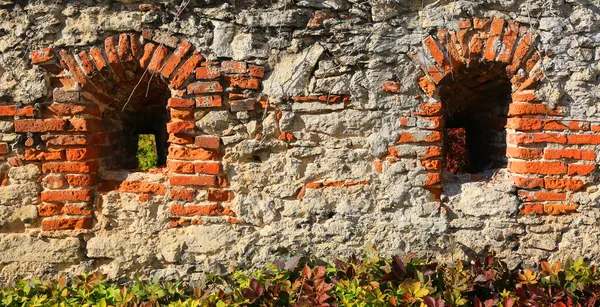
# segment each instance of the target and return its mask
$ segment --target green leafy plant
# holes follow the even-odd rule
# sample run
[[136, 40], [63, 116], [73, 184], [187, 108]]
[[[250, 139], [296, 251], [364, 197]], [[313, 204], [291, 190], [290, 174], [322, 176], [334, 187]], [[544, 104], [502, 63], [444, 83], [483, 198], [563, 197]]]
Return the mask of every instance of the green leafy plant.
[[582, 259], [551, 263], [542, 262], [539, 269], [511, 270], [502, 262], [487, 254], [468, 261], [458, 261], [453, 264], [441, 264], [416, 258], [410, 254], [404, 257], [381, 258], [373, 249], [364, 257], [352, 256], [346, 259], [337, 259], [331, 266], [310, 258], [293, 257], [285, 261], [278, 261], [261, 270], [252, 272], [236, 271], [227, 277], [208, 276], [206, 287], [191, 289], [182, 282], [164, 282], [137, 279], [125, 284], [117, 284], [107, 281], [101, 273], [83, 274], [69, 278], [62, 276], [53, 281], [18, 280], [0, 290], [0, 307], [90, 306], [139, 307], [161, 306], [184, 307], [269, 306], [323, 306], [351, 306], [355, 307], [402, 306], [437, 307], [462, 306], [486, 307], [541, 306], [561, 307], [576, 306], [600, 306], [600, 273], [595, 265], [586, 265]]
[[156, 168], [158, 165], [158, 155], [157, 153], [155, 136], [151, 134], [140, 134], [138, 140], [138, 150], [136, 154], [136, 157], [138, 161], [138, 169], [145, 171], [152, 168]]

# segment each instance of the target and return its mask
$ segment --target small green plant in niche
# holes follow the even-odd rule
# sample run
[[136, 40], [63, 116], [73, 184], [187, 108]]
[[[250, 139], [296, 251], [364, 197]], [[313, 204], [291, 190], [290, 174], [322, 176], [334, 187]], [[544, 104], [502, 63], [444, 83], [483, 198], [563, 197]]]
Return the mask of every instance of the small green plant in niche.
[[138, 170], [146, 171], [152, 168], [156, 168], [158, 165], [158, 157], [156, 145], [156, 140], [155, 135], [151, 134], [140, 134], [138, 140], [138, 148], [136, 156], [138, 161]]

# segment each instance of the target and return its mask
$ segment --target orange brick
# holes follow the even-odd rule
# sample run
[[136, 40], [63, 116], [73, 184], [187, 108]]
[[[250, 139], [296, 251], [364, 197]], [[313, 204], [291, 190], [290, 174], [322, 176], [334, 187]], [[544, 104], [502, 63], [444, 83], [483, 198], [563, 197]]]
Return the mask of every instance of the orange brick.
[[182, 40], [177, 47], [173, 54], [167, 59], [162, 68], [161, 73], [165, 78], [169, 78], [181, 61], [184, 56], [185, 56], [192, 46], [188, 41]]
[[169, 52], [167, 48], [159, 45], [155, 51], [153, 56], [148, 65], [148, 70], [151, 71], [157, 71], [157, 72], [162, 68], [167, 56], [168, 56]]
[[422, 160], [421, 163], [423, 167], [427, 170], [441, 170], [442, 168], [442, 164], [441, 160]]
[[485, 49], [484, 53], [483, 58], [488, 61], [492, 61], [495, 59], [498, 49], [501, 36], [504, 26], [505, 21], [502, 19], [494, 18], [491, 24], [490, 30], [488, 34], [488, 38]]
[[439, 173], [428, 173], [427, 175], [426, 173], [427, 179], [423, 185], [425, 186], [429, 186], [441, 183], [441, 174]]
[[45, 173], [96, 173], [98, 166], [97, 162], [50, 162], [42, 164], [42, 171]]
[[104, 127], [103, 121], [99, 119], [85, 118], [72, 118], [68, 120], [70, 125], [69, 124], [68, 130], [71, 131], [96, 132], [103, 131]]
[[118, 185], [118, 190], [122, 192], [139, 193], [155, 194], [160, 195], [166, 195], [166, 189], [165, 185], [157, 183], [146, 182], [140, 181], [123, 181]]
[[524, 174], [533, 174], [552, 175], [565, 174], [567, 171], [567, 167], [565, 163], [559, 162], [526, 162], [514, 161], [509, 163], [508, 168], [511, 172], [519, 173]]
[[522, 190], [518, 192], [518, 195], [522, 197], [523, 200], [528, 202], [533, 201], [559, 201], [566, 200], [566, 193], [562, 192], [542, 191], [537, 191], [533, 192], [527, 191], [522, 191]]
[[74, 57], [68, 50], [62, 49], [59, 53], [62, 59], [61, 63], [64, 63], [67, 67], [69, 71], [80, 85], [85, 85], [87, 80], [85, 74], [82, 69], [76, 61]]
[[4, 142], [0, 142], [0, 154], [5, 154], [9, 152], [9, 148], [8, 144]]
[[185, 61], [177, 71], [172, 80], [170, 84], [171, 88], [178, 89], [182, 87], [189, 78], [192, 73], [196, 67], [204, 58], [199, 54], [194, 54]]
[[65, 128], [67, 122], [63, 119], [20, 119], [14, 121], [14, 126], [15, 132], [38, 132], [59, 131], [63, 131]]
[[218, 93], [224, 91], [219, 82], [215, 81], [205, 81], [203, 82], [198, 82], [192, 83], [187, 86], [187, 92], [191, 94]]
[[588, 175], [594, 171], [595, 169], [595, 165], [585, 164], [570, 164], [568, 167], [568, 175], [572, 176], [576, 175], [580, 175], [583, 176]]
[[39, 64], [41, 63], [50, 61], [54, 59], [54, 52], [51, 47], [50, 49], [49, 47], [30, 52], [30, 57], [32, 64]]
[[81, 160], [98, 158], [100, 155], [100, 148], [98, 147], [91, 147], [89, 148], [68, 149], [67, 148], [66, 153], [67, 160], [72, 161], [76, 161]]
[[218, 149], [220, 146], [220, 139], [219, 137], [211, 136], [196, 136], [195, 139], [195, 145], [202, 148], [213, 149]]
[[526, 159], [532, 160], [535, 159], [540, 159], [542, 156], [543, 150], [539, 148], [527, 148], [511, 147], [507, 147], [506, 149], [506, 153], [507, 157], [513, 158]]
[[571, 159], [586, 160], [591, 161], [595, 160], [595, 154], [594, 150], [576, 149], [559, 149], [547, 148], [544, 153], [544, 159]]
[[214, 160], [216, 157], [215, 152], [200, 148], [189, 148], [185, 147], [169, 146], [169, 158], [184, 160]]
[[219, 162], [199, 162], [194, 164], [194, 168], [196, 173], [208, 174], [215, 175], [220, 173], [221, 167], [221, 163]]
[[180, 175], [182, 176], [176, 175], [169, 176], [170, 185], [173, 186], [216, 186], [217, 184], [216, 176], [210, 175], [202, 175], [188, 176]]
[[242, 74], [247, 72], [247, 65], [245, 62], [231, 61], [223, 61], [221, 64], [221, 70], [223, 73], [234, 74]]
[[125, 68], [122, 63], [118, 55], [117, 48], [117, 42], [115, 36], [109, 36], [104, 41], [104, 48], [107, 60], [108, 60], [108, 65], [116, 76], [117, 80], [125, 80]]
[[192, 100], [185, 99], [179, 98], [169, 98], [168, 101], [168, 106], [171, 107], [191, 107], [195, 105], [195, 102]]
[[437, 102], [433, 103], [426, 103], [419, 105], [419, 110], [421, 111], [413, 112], [413, 114], [423, 116], [433, 116], [441, 114], [442, 108], [442, 103], [440, 102]]
[[531, 115], [541, 115], [560, 116], [564, 116], [564, 113], [562, 111], [554, 110], [550, 109], [547, 105], [543, 104], [516, 103], [510, 103], [509, 106], [508, 116]]
[[107, 66], [106, 61], [102, 52], [99, 48], [95, 47], [94, 47], [90, 49], [90, 56], [95, 66], [98, 71], [101, 71]]
[[539, 188], [543, 188], [544, 186], [544, 180], [540, 178], [530, 178], [524, 177], [512, 176], [511, 179], [515, 184], [517, 187], [529, 189]]
[[218, 204], [202, 205], [191, 205], [185, 206], [178, 204], [173, 204], [170, 209], [170, 214], [174, 216], [200, 216], [198, 215], [207, 216], [211, 216], [222, 215], [231, 211], [229, 209], [225, 208]]
[[190, 202], [194, 200], [196, 191], [192, 189], [172, 189], [168, 192], [170, 192], [170, 196], [172, 200], [186, 201]]
[[170, 121], [167, 125], [167, 132], [170, 133], [174, 134], [181, 133], [193, 133], [195, 128], [195, 125], [193, 121], [185, 121], [178, 120], [174, 121]]
[[64, 176], [71, 187], [85, 187], [94, 186], [96, 183], [96, 175], [89, 175], [85, 174], [79, 175], [68, 174]]
[[142, 68], [146, 68], [149, 64], [155, 51], [157, 47], [154, 43], [148, 43], [144, 45], [144, 49], [143, 54], [140, 60], [140, 65]]
[[221, 107], [222, 105], [222, 100], [221, 96], [213, 95], [211, 96], [196, 96], [195, 100], [196, 104], [196, 107], [200, 108], [217, 107]]
[[581, 145], [588, 145], [586, 144], [596, 145], [600, 144], [600, 135], [593, 135], [577, 134], [573, 134], [568, 136], [568, 144]]
[[89, 190], [58, 190], [56, 191], [43, 191], [41, 194], [41, 200], [45, 202], [54, 202], [75, 201], [90, 201], [93, 195], [93, 191]]
[[[65, 156], [64, 152], [63, 150], [55, 151], [37, 150], [31, 149], [26, 149], [25, 152], [24, 156], [25, 160], [32, 161], [43, 161], [60, 160], [64, 160]], [[0, 153], [2, 153], [1, 151], [0, 149]]]
[[85, 74], [89, 76], [95, 71], [95, 68], [93, 63], [91, 59], [88, 55], [86, 51], [81, 51], [78, 55], [80, 59], [81, 65]]
[[219, 67], [215, 66], [209, 66], [205, 67], [197, 67], [195, 73], [196, 75], [196, 79], [200, 80], [207, 79], [215, 79], [220, 77], [220, 71]]
[[99, 116], [101, 115], [98, 105], [81, 105], [62, 103], [53, 103], [46, 108], [43, 113], [47, 113], [47, 115], [69, 116], [78, 115], [88, 115]]
[[507, 118], [506, 128], [525, 131], [530, 130], [540, 130], [542, 129], [543, 123], [541, 119], [529, 118]]
[[211, 201], [230, 201], [232, 196], [232, 195], [231, 191], [225, 190], [216, 190], [212, 189], [208, 191], [208, 200]]
[[195, 172], [194, 169], [194, 164], [190, 162], [184, 162], [178, 161], [168, 160], [167, 164], [167, 168], [171, 171], [173, 172], [187, 174], [191, 174]]
[[544, 178], [544, 184], [547, 189], [564, 189], [573, 191], [577, 191], [582, 189], [585, 185], [582, 180], [577, 179], [561, 178]]
[[265, 71], [265, 67], [253, 65], [249, 65], [249, 75], [253, 77], [262, 78], [264, 77]]
[[535, 144], [542, 143], [546, 143], [567, 144], [567, 137], [565, 134], [553, 133], [528, 133], [526, 134], [508, 134], [507, 137], [508, 142], [513, 144], [520, 145]]
[[56, 219], [46, 219], [42, 220], [41, 226], [43, 231], [61, 230], [74, 229], [72, 230], [86, 229], [90, 229], [92, 226], [92, 218], [60, 218]]

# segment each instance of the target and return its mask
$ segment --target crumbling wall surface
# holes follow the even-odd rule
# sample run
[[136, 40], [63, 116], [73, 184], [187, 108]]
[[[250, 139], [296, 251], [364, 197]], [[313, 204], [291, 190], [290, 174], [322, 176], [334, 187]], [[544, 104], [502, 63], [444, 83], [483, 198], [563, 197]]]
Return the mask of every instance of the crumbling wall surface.
[[[0, 0], [0, 282], [19, 276], [51, 277], [57, 274], [100, 270], [115, 278], [139, 273], [201, 281], [205, 273], [228, 273], [234, 268], [251, 268], [296, 253], [310, 253], [328, 258], [355, 253], [374, 243], [384, 254], [413, 253], [445, 259], [490, 249], [513, 265], [531, 265], [539, 260], [582, 256], [598, 262], [600, 195], [597, 185], [600, 137], [600, 40], [599, 1], [368, 1], [338, 0], [130, 1]], [[502, 145], [500, 166], [475, 174], [454, 175], [445, 170], [446, 147], [445, 122], [454, 121], [446, 111], [459, 98], [470, 101], [471, 89], [478, 89], [477, 104], [490, 103], [500, 85], [511, 88], [499, 136], [492, 141]], [[163, 104], [169, 113], [167, 167], [143, 172], [116, 168], [130, 120], [150, 106]]]

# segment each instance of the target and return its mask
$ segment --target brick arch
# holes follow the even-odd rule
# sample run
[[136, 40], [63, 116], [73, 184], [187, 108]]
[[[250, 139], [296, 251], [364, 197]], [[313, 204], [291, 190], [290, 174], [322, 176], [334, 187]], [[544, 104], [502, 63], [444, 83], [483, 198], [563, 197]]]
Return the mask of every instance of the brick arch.
[[[252, 110], [258, 101], [265, 68], [236, 61], [209, 62], [187, 42], [158, 31], [145, 30], [141, 33], [124, 33], [106, 38], [101, 46], [75, 52], [65, 49], [56, 50], [47, 48], [30, 53], [32, 63], [46, 70], [50, 77], [52, 93], [48, 100], [25, 108], [29, 117], [15, 118], [15, 131], [24, 135], [26, 148], [20, 158], [28, 163], [40, 164], [43, 172], [41, 199], [39, 210], [43, 230], [86, 229], [93, 227], [92, 201], [97, 197], [109, 191], [139, 194], [140, 201], [146, 201], [151, 197], [163, 197], [170, 201], [171, 226], [190, 224], [201, 224], [206, 217], [237, 223], [236, 214], [228, 207], [233, 195], [228, 189], [228, 180], [221, 167], [222, 143], [217, 135], [205, 135], [195, 127], [194, 112], [226, 109], [234, 112]], [[167, 127], [169, 147], [166, 168], [154, 171], [165, 176], [157, 181], [104, 180], [99, 174], [102, 170], [102, 161], [111, 155], [107, 117], [118, 112], [131, 97], [129, 104], [136, 103], [137, 98], [145, 95], [147, 83], [152, 90], [169, 94], [167, 105], [170, 117]]]
[[[440, 93], [444, 86], [459, 85], [463, 82], [487, 81], [493, 78], [504, 78], [510, 81], [512, 89], [505, 127], [507, 168], [518, 190], [518, 194], [523, 202], [521, 214], [558, 214], [575, 212], [579, 206], [571, 200], [574, 195], [592, 181], [591, 174], [595, 169], [595, 151], [587, 146], [598, 144], [597, 135], [590, 135], [586, 132], [599, 130], [597, 124], [583, 121], [565, 120], [565, 110], [560, 107], [550, 108], [535, 93], [535, 88], [544, 77], [541, 68], [541, 53], [534, 48], [536, 35], [526, 27], [515, 22], [498, 19], [467, 18], [459, 21], [457, 30], [439, 29], [424, 39], [422, 51], [408, 54], [426, 74], [417, 82], [425, 94], [414, 97], [419, 102], [414, 110], [400, 119], [402, 131], [396, 145], [389, 148], [382, 162], [377, 162], [376, 166], [381, 170], [383, 161], [394, 162], [409, 156], [417, 157], [419, 164], [411, 178], [414, 185], [423, 186], [439, 198], [441, 191], [444, 154], [443, 143], [445, 125], [443, 113], [445, 106]], [[385, 91], [394, 93], [399, 91], [400, 84], [388, 80], [383, 87]], [[480, 69], [480, 73], [472, 74]]]

